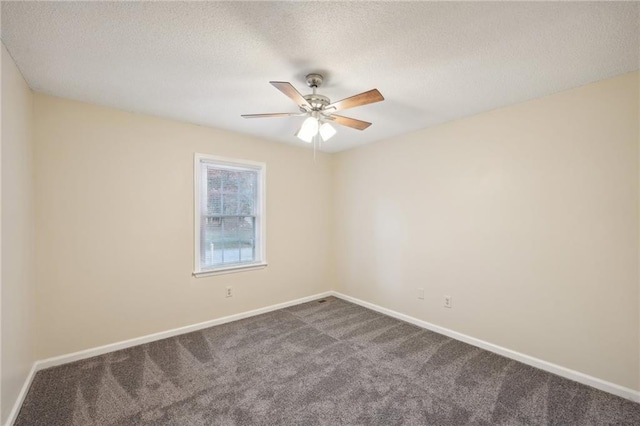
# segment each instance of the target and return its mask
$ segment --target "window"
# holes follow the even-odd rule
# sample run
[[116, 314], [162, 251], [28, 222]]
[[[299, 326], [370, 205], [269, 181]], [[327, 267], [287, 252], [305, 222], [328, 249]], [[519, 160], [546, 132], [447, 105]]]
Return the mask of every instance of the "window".
[[264, 233], [265, 229], [264, 198], [265, 174], [265, 165], [261, 163], [216, 157], [202, 154], [195, 154], [195, 267], [194, 276], [206, 275], [266, 266]]

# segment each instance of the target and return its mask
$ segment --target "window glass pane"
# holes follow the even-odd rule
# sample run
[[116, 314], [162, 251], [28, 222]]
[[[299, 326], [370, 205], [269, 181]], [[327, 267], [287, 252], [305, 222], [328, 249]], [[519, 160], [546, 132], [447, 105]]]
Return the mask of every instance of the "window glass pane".
[[253, 261], [255, 256], [255, 252], [254, 248], [255, 244], [255, 217], [242, 217], [239, 226], [239, 232], [238, 234], [242, 261]]
[[222, 185], [221, 176], [221, 171], [209, 167], [207, 170], [207, 208], [206, 210], [209, 215], [221, 214], [222, 212], [221, 208], [222, 196], [221, 183]]
[[239, 191], [248, 194], [254, 194], [256, 186], [257, 173], [252, 171], [250, 172], [241, 172], [241, 175], [239, 179]]
[[240, 240], [244, 242], [248, 241], [253, 240], [254, 236], [254, 227], [255, 217], [241, 217], [239, 223], [239, 231], [238, 235]]
[[222, 171], [213, 167], [208, 167], [207, 170], [207, 177], [209, 185], [210, 188], [214, 188], [218, 190], [222, 189], [221, 183], [221, 179]]
[[200, 259], [201, 263], [204, 267], [210, 267], [221, 262], [222, 247], [220, 243], [222, 235], [222, 224], [220, 218], [206, 216], [202, 218]]
[[238, 197], [237, 193], [223, 193], [222, 210], [222, 215], [238, 215]]
[[254, 215], [254, 198], [253, 194], [249, 194], [241, 193], [238, 197], [237, 213], [240, 215]]
[[232, 170], [223, 170], [223, 190], [227, 193], [236, 193], [238, 190], [240, 172]]

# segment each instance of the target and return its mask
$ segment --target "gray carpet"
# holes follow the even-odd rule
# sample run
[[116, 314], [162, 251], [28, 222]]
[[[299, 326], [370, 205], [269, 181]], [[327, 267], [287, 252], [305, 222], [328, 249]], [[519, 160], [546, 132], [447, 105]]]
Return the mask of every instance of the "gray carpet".
[[327, 298], [325, 303], [310, 302], [259, 316], [37, 372], [15, 425], [304, 425], [569, 425], [640, 425], [640, 405], [542, 371], [335, 298]]

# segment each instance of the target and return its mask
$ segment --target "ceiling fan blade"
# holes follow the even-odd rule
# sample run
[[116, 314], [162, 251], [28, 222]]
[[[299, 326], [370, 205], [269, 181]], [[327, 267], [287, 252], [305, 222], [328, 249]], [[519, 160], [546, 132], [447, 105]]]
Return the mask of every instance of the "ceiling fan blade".
[[340, 110], [360, 106], [377, 102], [385, 100], [381, 94], [376, 88], [371, 90], [367, 91], [333, 103], [324, 108], [325, 110], [333, 108], [336, 110]]
[[293, 100], [299, 107], [307, 109], [312, 109], [311, 105], [308, 102], [295, 88], [295, 87], [288, 82], [283, 82], [271, 81], [270, 83], [284, 94]]
[[369, 127], [372, 123], [367, 122], [351, 118], [338, 115], [329, 115], [328, 117], [332, 119], [336, 123], [345, 126], [353, 128], [359, 130], [364, 130]]
[[287, 117], [300, 116], [307, 115], [304, 113], [269, 113], [265, 114], [248, 114], [240, 115], [244, 118], [262, 118], [281, 117]]

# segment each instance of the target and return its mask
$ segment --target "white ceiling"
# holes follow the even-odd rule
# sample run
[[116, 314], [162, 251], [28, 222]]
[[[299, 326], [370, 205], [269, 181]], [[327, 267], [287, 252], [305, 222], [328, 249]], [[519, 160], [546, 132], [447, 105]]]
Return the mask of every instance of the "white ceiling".
[[302, 118], [241, 119], [241, 113], [297, 112], [294, 103], [267, 83], [271, 80], [289, 81], [306, 94], [305, 74], [318, 71], [326, 75], [325, 84], [319, 92], [337, 100], [377, 87], [385, 97], [386, 101], [345, 111], [341, 114], [374, 123], [363, 132], [340, 126], [338, 135], [323, 145], [325, 151], [335, 152], [639, 69], [640, 2], [565, 3], [349, 2], [85, 2], [2, 2], [2, 39], [31, 87], [37, 91], [126, 110], [156, 115], [239, 132], [281, 142], [305, 145], [293, 136]]

